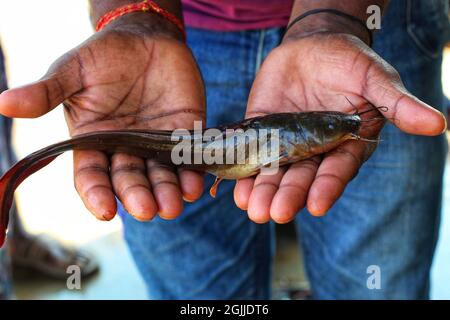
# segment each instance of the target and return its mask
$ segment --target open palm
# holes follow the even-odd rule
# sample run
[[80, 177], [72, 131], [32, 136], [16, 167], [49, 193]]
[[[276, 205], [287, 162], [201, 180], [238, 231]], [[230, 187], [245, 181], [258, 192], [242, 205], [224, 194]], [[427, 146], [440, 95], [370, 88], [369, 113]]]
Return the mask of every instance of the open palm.
[[[204, 116], [204, 95], [201, 77], [190, 51], [185, 45], [178, 41], [162, 37], [150, 37], [137, 33], [106, 30], [96, 35], [55, 62], [45, 77], [36, 83], [6, 92], [0, 97], [0, 112], [11, 117], [36, 117], [46, 113], [64, 101], [66, 119], [71, 135], [103, 130], [122, 129], [161, 129], [192, 128], [194, 120], [202, 120]], [[104, 154], [96, 151], [75, 151], [74, 156], [74, 170], [75, 186], [87, 208], [100, 219], [108, 220], [113, 218], [117, 210], [115, 195], [120, 199], [129, 213], [139, 220], [148, 220], [158, 213], [165, 218], [175, 218], [183, 209], [183, 198], [194, 201], [201, 195], [203, 188], [202, 175], [189, 171], [175, 171], [154, 162], [123, 154], [116, 154], [109, 158]]]
[[[374, 106], [387, 106], [382, 112], [384, 116], [405, 132], [413, 134], [430, 135], [440, 135], [446, 126], [445, 120], [441, 114], [411, 95], [404, 87], [397, 72], [357, 38], [349, 35], [319, 34], [282, 44], [269, 55], [260, 70], [252, 88], [247, 109], [247, 117], [280, 112], [294, 112], [324, 110], [351, 113], [365, 111]], [[322, 156], [299, 162], [279, 171], [277, 175], [263, 175], [238, 181], [235, 190], [235, 201], [240, 208], [248, 211], [249, 217], [256, 222], [263, 223], [272, 219], [281, 224], [292, 220], [300, 209], [306, 206], [313, 215], [323, 215], [341, 195], [345, 187], [357, 173], [359, 168], [374, 150], [377, 144], [358, 141], [349, 141], [332, 151]], [[384, 121], [373, 121], [360, 132], [362, 136], [368, 138], [377, 138], [382, 128]], [[382, 116], [374, 108], [374, 112], [363, 115], [370, 118]]]

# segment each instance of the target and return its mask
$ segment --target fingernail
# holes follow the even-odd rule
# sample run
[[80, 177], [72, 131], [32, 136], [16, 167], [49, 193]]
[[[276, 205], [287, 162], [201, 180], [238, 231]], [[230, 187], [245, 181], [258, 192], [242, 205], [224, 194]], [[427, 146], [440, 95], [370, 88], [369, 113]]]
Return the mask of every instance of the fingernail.
[[105, 221], [109, 221], [113, 219], [115, 216], [116, 212], [113, 212], [108, 210], [106, 211], [102, 214], [102, 216]]
[[192, 203], [196, 201], [193, 199], [188, 198], [187, 196], [183, 196], [183, 199], [185, 202]]
[[142, 219], [141, 217], [142, 215], [137, 214], [129, 212], [130, 215], [136, 220], [140, 222], [144, 222], [148, 221], [146, 219]]
[[445, 123], [443, 131], [440, 133], [443, 134], [447, 131], [448, 122], [447, 124], [447, 117], [443, 114], [441, 113], [442, 118], [444, 119], [444, 123]]
[[141, 214], [140, 214], [131, 210], [127, 210], [129, 209], [125, 210], [129, 213], [127, 214], [130, 214], [134, 219], [139, 220], [139, 217], [143, 215]]
[[322, 210], [324, 209], [319, 207], [321, 206], [316, 205], [318, 204], [314, 202], [310, 204], [308, 204], [307, 209], [311, 215], [315, 216], [316, 217], [320, 217], [326, 214], [328, 210]]
[[159, 214], [158, 214], [162, 219], [167, 220], [174, 220], [178, 215], [179, 214], [175, 214], [166, 212], [159, 212]]

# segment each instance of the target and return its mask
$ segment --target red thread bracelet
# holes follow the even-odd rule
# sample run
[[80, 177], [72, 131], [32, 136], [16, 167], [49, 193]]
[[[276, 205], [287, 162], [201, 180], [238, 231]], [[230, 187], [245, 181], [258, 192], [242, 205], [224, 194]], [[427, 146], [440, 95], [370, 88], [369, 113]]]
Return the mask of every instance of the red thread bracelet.
[[143, 2], [132, 4], [126, 5], [115, 9], [107, 13], [101, 18], [99, 20], [96, 26], [96, 30], [97, 32], [101, 31], [104, 27], [116, 19], [124, 15], [135, 12], [146, 12], [155, 13], [166, 19], [175, 25], [181, 32], [183, 36], [184, 42], [186, 38], [185, 30], [183, 25], [181, 21], [174, 15], [166, 10], [162, 8], [154, 2], [147, 0], [141, 1]]

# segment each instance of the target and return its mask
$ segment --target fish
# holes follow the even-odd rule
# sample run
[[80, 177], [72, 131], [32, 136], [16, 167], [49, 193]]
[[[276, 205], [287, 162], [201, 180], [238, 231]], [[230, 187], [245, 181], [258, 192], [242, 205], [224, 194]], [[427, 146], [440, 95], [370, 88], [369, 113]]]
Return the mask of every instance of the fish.
[[[4, 244], [9, 218], [9, 214], [16, 188], [27, 178], [47, 165], [64, 152], [74, 150], [96, 150], [111, 155], [115, 153], [123, 153], [147, 159], [153, 159], [163, 164], [209, 173], [217, 177], [209, 193], [215, 197], [220, 182], [224, 179], [234, 180], [254, 176], [266, 168], [284, 166], [328, 152], [348, 140], [365, 140], [358, 135], [361, 125], [361, 113], [349, 114], [332, 111], [310, 111], [312, 112], [278, 113], [251, 118], [232, 124], [197, 131], [143, 130], [126, 130], [102, 131], [83, 134], [62, 142], [51, 145], [29, 155], [12, 166], [0, 179], [0, 246]], [[237, 155], [244, 153], [244, 156], [233, 157], [233, 161], [228, 161], [230, 154]]]

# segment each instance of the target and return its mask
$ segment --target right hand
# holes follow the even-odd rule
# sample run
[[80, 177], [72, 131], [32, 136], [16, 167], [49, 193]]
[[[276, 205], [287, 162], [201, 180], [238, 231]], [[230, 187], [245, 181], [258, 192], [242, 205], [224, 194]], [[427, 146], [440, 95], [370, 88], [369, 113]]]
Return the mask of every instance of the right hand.
[[[8, 117], [31, 118], [42, 116], [64, 102], [66, 120], [71, 135], [104, 130], [139, 129], [159, 129], [192, 128], [194, 120], [205, 120], [205, 103], [203, 82], [195, 61], [188, 47], [178, 40], [179, 36], [168, 23], [157, 17], [152, 24], [147, 14], [135, 14], [121, 17], [55, 62], [43, 78], [34, 83], [4, 92], [0, 97], [0, 113]], [[173, 219], [183, 211], [183, 198], [192, 202], [201, 196], [203, 189], [203, 176], [191, 171], [174, 171], [150, 161], [123, 154], [116, 154], [109, 158], [103, 153], [96, 151], [75, 151], [74, 156], [74, 176], [76, 189], [88, 210], [101, 220], [110, 220], [115, 216], [117, 209], [115, 194], [120, 199], [126, 210], [138, 220], [146, 221], [158, 214], [163, 218]], [[163, 23], [168, 24], [165, 31]]]
[[[432, 136], [442, 134], [446, 127], [446, 121], [442, 114], [408, 92], [402, 83], [399, 74], [360, 39], [351, 34], [328, 32], [318, 32], [317, 34], [300, 37], [290, 37], [288, 33], [281, 45], [269, 54], [258, 73], [250, 93], [246, 116], [251, 117], [281, 112], [337, 111], [349, 114], [369, 110], [368, 102], [375, 106], [388, 106], [385, 111], [366, 114], [367, 119], [383, 116], [404, 132], [417, 135]], [[321, 156], [301, 161], [284, 168], [274, 175], [263, 175], [238, 181], [235, 190], [235, 200], [238, 207], [247, 211], [250, 219], [258, 223], [265, 223], [271, 219], [278, 223], [286, 223], [293, 220], [298, 212], [306, 206], [309, 212], [316, 216], [323, 216], [340, 197], [348, 184], [357, 174], [359, 169], [375, 150], [377, 144], [353, 140], [342, 144]], [[367, 139], [377, 139], [385, 121], [375, 121], [362, 127], [358, 134]]]

